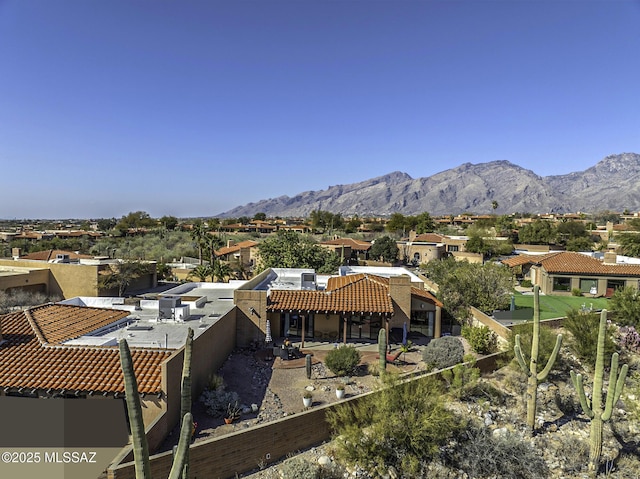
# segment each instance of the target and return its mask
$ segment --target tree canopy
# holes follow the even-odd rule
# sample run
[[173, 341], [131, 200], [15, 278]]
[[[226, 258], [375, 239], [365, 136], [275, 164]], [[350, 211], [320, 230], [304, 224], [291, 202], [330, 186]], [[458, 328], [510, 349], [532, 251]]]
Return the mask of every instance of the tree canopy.
[[399, 249], [395, 241], [388, 236], [383, 236], [374, 240], [369, 252], [371, 258], [375, 260], [381, 259], [382, 261], [392, 263], [398, 259], [399, 253]]
[[484, 312], [490, 313], [497, 309], [505, 309], [509, 306], [512, 289], [512, 279], [510, 271], [503, 266], [493, 263], [480, 264], [463, 261], [457, 261], [451, 257], [443, 260], [431, 261], [423, 266], [429, 278], [438, 284], [439, 288], [438, 296], [443, 301], [445, 309], [455, 318], [459, 321], [464, 322], [470, 317], [469, 307], [473, 306]]
[[260, 256], [258, 269], [263, 270], [269, 268], [312, 268], [321, 273], [334, 273], [340, 265], [341, 259], [337, 254], [324, 248], [305, 235], [291, 231], [278, 231], [276, 235], [272, 235], [264, 240], [258, 247]]

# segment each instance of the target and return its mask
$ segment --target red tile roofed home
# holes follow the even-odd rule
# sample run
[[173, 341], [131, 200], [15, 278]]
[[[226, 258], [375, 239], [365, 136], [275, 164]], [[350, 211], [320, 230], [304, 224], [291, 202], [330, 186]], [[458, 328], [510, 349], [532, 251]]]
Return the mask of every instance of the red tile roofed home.
[[616, 289], [628, 286], [637, 288], [640, 280], [640, 265], [615, 263], [616, 253], [606, 253], [603, 261], [580, 253], [570, 252], [556, 252], [543, 255], [520, 255], [503, 261], [504, 264], [515, 270], [518, 277], [531, 280], [533, 284], [538, 284], [544, 294], [571, 294], [572, 290], [579, 289], [582, 293], [592, 297], [603, 296], [610, 297]]
[[274, 335], [296, 337], [319, 340], [355, 340], [360, 339], [375, 340], [381, 328], [396, 328], [401, 330], [405, 322], [409, 330], [430, 337], [440, 337], [441, 303], [430, 293], [412, 285], [409, 276], [394, 276], [387, 278], [364, 273], [329, 278], [326, 290], [270, 290], [267, 300], [266, 310], [272, 326]]
[[366, 241], [362, 241], [350, 238], [334, 238], [333, 240], [325, 241], [320, 243], [321, 246], [334, 252], [340, 256], [346, 258], [350, 264], [358, 264], [358, 261], [364, 261], [368, 260], [368, 253], [371, 247], [371, 243]]
[[257, 253], [258, 242], [249, 240], [236, 243], [229, 241], [227, 246], [220, 249], [215, 252], [216, 256], [221, 259], [228, 262], [235, 261], [247, 269], [251, 268], [255, 264], [255, 260]]
[[20, 259], [26, 260], [47, 261], [65, 260], [72, 261], [76, 261], [80, 259], [93, 259], [94, 256], [75, 253], [70, 251], [52, 249], [21, 255]]
[[[88, 399], [96, 397], [113, 399], [124, 394], [124, 383], [117, 346], [71, 346], [64, 343], [128, 317], [129, 312], [109, 309], [53, 304], [48, 304], [0, 316], [0, 329], [2, 336], [0, 343], [0, 395], [21, 396], [28, 402], [32, 398], [83, 398]], [[166, 403], [163, 397], [163, 362], [169, 358], [174, 351], [131, 348], [140, 393], [147, 396], [143, 400], [144, 422], [148, 425], [166, 410]]]

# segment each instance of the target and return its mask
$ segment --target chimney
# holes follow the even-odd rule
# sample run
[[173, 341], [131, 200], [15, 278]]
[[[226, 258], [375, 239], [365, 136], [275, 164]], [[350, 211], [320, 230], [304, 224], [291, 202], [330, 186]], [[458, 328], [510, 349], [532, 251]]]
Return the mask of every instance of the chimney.
[[393, 276], [389, 278], [389, 294], [390, 294], [394, 309], [394, 315], [393, 317], [394, 327], [401, 327], [404, 322], [409, 322], [411, 317], [411, 278], [405, 274], [400, 276]]
[[604, 254], [603, 263], [606, 264], [616, 264], [617, 262], [617, 254], [614, 252], [605, 252]]
[[409, 241], [412, 242], [416, 240], [417, 234], [415, 230], [410, 230], [409, 233]]
[[12, 256], [14, 260], [20, 259], [19, 258], [21, 254], [21, 249], [16, 247], [12, 248]]
[[227, 243], [227, 247], [231, 247], [235, 245], [235, 241], [233, 240], [228, 240]]

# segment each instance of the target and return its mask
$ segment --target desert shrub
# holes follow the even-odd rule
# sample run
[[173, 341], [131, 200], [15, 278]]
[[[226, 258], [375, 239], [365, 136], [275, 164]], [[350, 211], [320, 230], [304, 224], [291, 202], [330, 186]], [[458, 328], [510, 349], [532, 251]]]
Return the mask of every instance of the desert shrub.
[[463, 361], [464, 353], [464, 347], [459, 338], [448, 336], [434, 339], [428, 343], [423, 352], [423, 360], [431, 369], [441, 369], [450, 367]]
[[280, 468], [280, 477], [283, 479], [297, 479], [301, 478], [308, 479], [320, 479], [320, 471], [321, 467], [319, 464], [308, 461], [301, 457], [294, 457], [283, 462], [282, 466]]
[[[533, 331], [533, 322], [529, 322], [513, 326], [509, 338], [507, 351], [511, 359], [514, 359], [515, 336], [519, 333], [521, 347], [527, 363], [529, 362], [529, 357], [531, 350]], [[539, 332], [539, 347], [538, 364], [546, 365], [555, 346], [557, 335], [550, 327], [541, 324]], [[562, 360], [559, 354], [558, 361]]]
[[442, 393], [442, 385], [436, 378], [428, 377], [402, 383], [394, 374], [384, 374], [385, 384], [377, 394], [364, 397], [355, 404], [344, 403], [327, 412], [327, 419], [334, 433], [335, 454], [338, 459], [348, 465], [357, 465], [368, 471], [388, 470], [392, 466], [396, 469], [401, 477], [416, 477], [424, 462], [428, 462], [439, 454], [439, 450], [450, 438], [464, 427], [463, 420], [445, 406], [445, 398]]
[[380, 366], [379, 362], [373, 362], [375, 363], [371, 363], [367, 364], [367, 373], [377, 378], [380, 374]]
[[458, 399], [462, 399], [467, 397], [467, 393], [473, 389], [477, 382], [480, 376], [480, 370], [475, 367], [475, 363], [457, 364], [451, 368], [442, 370], [441, 376], [447, 385], [449, 393], [454, 397]]
[[610, 300], [610, 307], [612, 311], [615, 322], [622, 326], [631, 326], [640, 327], [640, 291], [634, 287], [628, 287], [621, 288], [617, 288]]
[[460, 436], [458, 446], [448, 452], [450, 462], [456, 467], [464, 471], [469, 477], [484, 478], [491, 477], [521, 479], [535, 479], [548, 477], [548, 468], [543, 458], [532, 445], [517, 435], [510, 433], [494, 436], [491, 431], [485, 428], [470, 427]]
[[361, 359], [361, 355], [359, 351], [353, 347], [343, 345], [343, 346], [330, 350], [325, 359], [325, 364], [336, 376], [343, 376], [351, 374], [355, 371]]
[[342, 479], [344, 472], [340, 466], [333, 462], [326, 465], [322, 465], [305, 459], [302, 457], [298, 456], [285, 460], [279, 468], [279, 477], [282, 479]]
[[624, 326], [619, 329], [617, 335], [617, 342], [620, 347], [625, 350], [636, 353], [640, 352], [640, 333], [632, 326]]
[[589, 459], [589, 441], [574, 435], [567, 435], [560, 441], [554, 441], [552, 445], [549, 441], [546, 445], [547, 448], [553, 448], [555, 451], [555, 457], [563, 459], [558, 461], [563, 472], [574, 477], [573, 475], [586, 469]]
[[207, 408], [207, 414], [216, 417], [221, 417], [227, 413], [227, 410], [230, 404], [235, 404], [239, 402], [239, 397], [237, 393], [232, 391], [226, 391], [224, 385], [221, 386], [213, 390], [208, 388], [203, 391], [199, 399]]
[[[567, 312], [566, 318], [563, 322], [564, 328], [570, 332], [572, 336], [568, 342], [569, 348], [583, 361], [591, 365], [595, 364], [599, 331], [600, 313], [584, 312], [574, 309]], [[605, 338], [605, 357], [610, 358], [615, 351], [615, 344], [613, 340], [614, 328], [608, 323]]]
[[53, 295], [49, 296], [40, 292], [34, 292], [18, 289], [7, 292], [0, 290], [0, 315], [14, 310], [23, 309], [29, 307], [43, 304], [49, 302], [56, 302], [61, 300], [63, 298]]
[[461, 334], [469, 343], [471, 347], [476, 353], [483, 354], [489, 354], [495, 352], [497, 349], [497, 335], [491, 329], [486, 326], [477, 327], [464, 325], [461, 330]]

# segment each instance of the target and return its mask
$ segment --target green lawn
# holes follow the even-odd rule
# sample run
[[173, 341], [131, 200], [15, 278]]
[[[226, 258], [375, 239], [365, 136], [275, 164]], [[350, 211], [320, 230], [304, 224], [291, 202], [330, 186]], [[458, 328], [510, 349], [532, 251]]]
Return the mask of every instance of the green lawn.
[[[541, 319], [550, 319], [565, 316], [566, 311], [572, 309], [580, 309], [583, 304], [588, 308], [592, 306], [594, 310], [607, 309], [609, 304], [607, 298], [592, 298], [569, 296], [560, 296], [540, 295], [540, 310]], [[517, 309], [526, 308], [533, 308], [533, 295], [525, 295], [515, 292], [515, 303]]]

